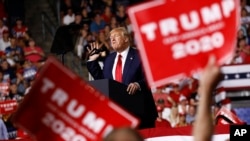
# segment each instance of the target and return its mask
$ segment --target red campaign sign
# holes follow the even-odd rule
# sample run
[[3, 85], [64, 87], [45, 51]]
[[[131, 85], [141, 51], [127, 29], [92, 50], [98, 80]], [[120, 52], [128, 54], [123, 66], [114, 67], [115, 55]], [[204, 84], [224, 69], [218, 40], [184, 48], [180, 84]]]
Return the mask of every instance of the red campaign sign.
[[57, 141], [72, 140], [93, 141], [100, 140], [110, 131], [114, 128], [122, 126], [126, 126], [137, 127], [139, 120], [129, 114], [92, 87], [91, 85], [84, 81], [77, 75], [73, 73], [54, 58], [53, 57], [49, 57], [39, 74], [39, 75], [29, 93], [25, 97], [23, 101], [14, 115], [13, 120], [16, 125], [28, 133], [38, 141]]
[[154, 1], [148, 2], [134, 6], [128, 8], [128, 14], [133, 27], [139, 51], [142, 59], [148, 82], [149, 82], [150, 86], [160, 86], [170, 82], [178, 80], [182, 78], [198, 72], [203, 69], [207, 62], [210, 55], [214, 54], [218, 61], [217, 64], [222, 64], [227, 60], [232, 57], [236, 41], [236, 34], [239, 22], [239, 5], [238, 0], [176, 0], [156, 0]]
[[12, 113], [16, 110], [18, 105], [16, 101], [14, 100], [8, 100], [4, 101], [1, 101], [0, 104], [0, 114], [7, 114]]
[[4, 96], [8, 95], [9, 93], [9, 86], [10, 84], [6, 82], [2, 82], [1, 84], [0, 82], [0, 93]]

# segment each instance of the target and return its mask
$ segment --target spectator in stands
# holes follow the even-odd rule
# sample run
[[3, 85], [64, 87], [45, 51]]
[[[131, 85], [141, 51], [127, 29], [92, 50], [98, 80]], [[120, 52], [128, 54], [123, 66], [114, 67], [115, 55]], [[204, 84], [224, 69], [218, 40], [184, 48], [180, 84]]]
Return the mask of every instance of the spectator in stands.
[[179, 99], [178, 106], [178, 110], [181, 114], [182, 113], [186, 114], [188, 109], [189, 105], [187, 98], [185, 96], [181, 96]]
[[28, 46], [28, 42], [30, 41], [28, 41], [23, 37], [19, 38], [17, 40], [17, 46], [21, 47], [23, 50]]
[[3, 37], [4, 38], [0, 39], [0, 52], [4, 52], [7, 47], [11, 45], [9, 36], [9, 32], [10, 31], [7, 30], [3, 31]]
[[169, 107], [170, 109], [171, 104], [170, 106], [167, 99], [168, 95], [165, 93], [163, 93], [163, 88], [160, 87], [159, 86], [153, 94], [153, 97], [156, 104], [156, 105], [160, 102], [158, 101], [162, 101], [163, 106], [165, 107]]
[[[111, 30], [111, 28], [109, 24], [106, 24], [103, 30], [105, 37], [108, 38]], [[110, 42], [109, 41], [109, 43], [110, 43]]]
[[24, 25], [22, 20], [21, 19], [17, 19], [16, 21], [16, 25], [13, 27], [12, 28], [12, 35], [17, 38], [22, 37], [24, 36], [25, 32], [29, 31], [28, 30], [28, 27], [25, 25]]
[[196, 119], [194, 125], [193, 131], [194, 141], [211, 141], [213, 133], [214, 128], [214, 124], [212, 116], [211, 109], [212, 95], [214, 87], [216, 86], [220, 77], [220, 69], [216, 64], [216, 60], [215, 56], [210, 56], [209, 60], [201, 76], [201, 78], [199, 82], [199, 90], [200, 98], [199, 105], [197, 111]]
[[17, 86], [17, 92], [21, 94], [23, 96], [25, 92], [26, 88], [27, 90], [28, 85], [28, 81], [25, 80], [23, 75], [24, 71], [23, 73], [23, 68], [19, 68], [16, 72], [16, 77], [17, 77], [15, 82]]
[[155, 126], [156, 128], [159, 127], [171, 127], [171, 126], [170, 122], [162, 117], [163, 108], [165, 107], [159, 105], [157, 106], [158, 116], [155, 122]]
[[103, 30], [99, 32], [98, 35], [97, 42], [98, 42], [100, 47], [103, 48], [104, 48], [103, 53], [102, 52], [101, 56], [103, 59], [109, 54], [109, 50], [112, 50], [108, 39], [109, 39], [107, 35], [106, 37], [105, 34]]
[[73, 26], [71, 25], [78, 26], [77, 28], [80, 30], [81, 29], [83, 25], [82, 21], [82, 17], [81, 13], [77, 13], [75, 14], [75, 18], [74, 22], [73, 22], [69, 24], [69, 25]]
[[188, 123], [186, 121], [186, 114], [184, 113], [179, 113], [179, 122], [174, 126], [177, 127], [181, 127], [188, 126]]
[[75, 21], [75, 14], [70, 6], [67, 10], [67, 13], [64, 15], [63, 20], [63, 25], [68, 25], [73, 22]]
[[11, 45], [6, 48], [5, 51], [6, 56], [11, 59], [15, 61], [19, 61], [23, 59], [24, 55], [23, 57], [24, 53], [23, 55], [23, 49], [21, 47], [17, 46], [17, 41], [16, 37], [11, 37], [10, 41]]
[[14, 125], [11, 120], [12, 112], [11, 114], [7, 114], [3, 115], [3, 119], [4, 123], [7, 128], [8, 136], [9, 139], [16, 139], [17, 135], [17, 129]]
[[250, 14], [250, 6], [248, 5], [247, 4], [247, 0], [241, 0], [240, 2], [241, 8], [245, 8]]
[[3, 74], [3, 81], [6, 82], [14, 82], [16, 81], [16, 77], [15, 70], [9, 63], [7, 59], [3, 59], [1, 62], [1, 67]]
[[97, 12], [94, 16], [94, 18], [90, 25], [90, 29], [91, 33], [95, 36], [93, 37], [97, 37], [99, 32], [103, 30], [106, 24], [104, 20], [102, 20], [101, 15], [98, 13]]
[[24, 48], [24, 53], [25, 59], [31, 61], [32, 63], [36, 63], [40, 60], [44, 58], [45, 56], [44, 52], [41, 47], [37, 46], [34, 40], [32, 39], [30, 39], [28, 43], [28, 46]]
[[0, 19], [0, 39], [4, 38], [3, 37], [3, 33], [4, 31], [8, 31], [9, 29], [8, 28], [4, 23], [3, 19]]
[[128, 17], [126, 11], [125, 6], [121, 4], [118, 4], [117, 7], [117, 11], [116, 9], [115, 15], [116, 19], [119, 24], [124, 25], [127, 18]]
[[[87, 62], [87, 67], [92, 76], [96, 79], [101, 79], [105, 78], [115, 80], [124, 84], [127, 85], [127, 93], [131, 95], [136, 94], [137, 91], [141, 91], [145, 100], [141, 110], [144, 111], [142, 114], [134, 113], [141, 121], [139, 128], [147, 128], [154, 127], [155, 121], [157, 117], [157, 113], [155, 104], [152, 95], [151, 91], [148, 87], [146, 82], [139, 55], [136, 49], [132, 48], [129, 43], [130, 38], [128, 33], [124, 27], [118, 27], [120, 28], [113, 29], [110, 33], [110, 39], [112, 48], [116, 51], [112, 53], [107, 56], [104, 62], [104, 67], [102, 71], [97, 59], [100, 57], [100, 53], [94, 54], [89, 56], [89, 60]], [[96, 49], [101, 48], [94, 42], [88, 50], [90, 52]], [[118, 61], [118, 66], [117, 64]]]
[[108, 134], [103, 140], [104, 141], [144, 141], [143, 137], [141, 136], [137, 130], [127, 127], [120, 127], [122, 128], [117, 128], [112, 131], [109, 133]]
[[18, 89], [16, 88], [18, 88], [16, 83], [12, 83], [10, 86], [10, 92], [7, 98], [6, 99], [12, 100], [16, 100], [17, 102], [21, 102], [21, 101], [23, 98], [22, 94], [17, 91]]
[[153, 97], [156, 104], [156, 106], [163, 106], [162, 117], [164, 119], [168, 119], [169, 116], [171, 111], [171, 103], [169, 103], [168, 98], [169, 97], [168, 94], [164, 93], [163, 91], [164, 87], [160, 87], [156, 89], [156, 92], [154, 92]]
[[105, 6], [103, 13], [101, 16], [103, 20], [104, 20], [106, 24], [110, 24], [111, 18], [113, 16], [112, 9], [110, 6]]
[[242, 63], [250, 63], [250, 46], [248, 45], [247, 45], [246, 41], [246, 37], [244, 37], [238, 40], [238, 46], [239, 56], [241, 57], [242, 61]]
[[177, 106], [177, 105], [179, 102], [181, 96], [185, 96], [183, 95], [182, 94], [179, 89], [179, 84], [175, 83], [172, 84], [173, 89], [170, 93], [168, 99], [168, 100], [172, 105], [173, 106]]
[[111, 16], [110, 27], [112, 29], [119, 27], [120, 25], [117, 20], [115, 16], [113, 16], [112, 18]]
[[168, 120], [171, 124], [172, 128], [173, 126], [174, 128], [179, 121], [179, 116], [178, 107], [177, 106], [173, 106], [171, 109], [171, 112], [168, 118]]
[[2, 117], [0, 117], [0, 140], [8, 140], [8, 133], [7, 128], [2, 119]]
[[188, 110], [186, 116], [186, 122], [191, 125], [193, 125], [194, 121], [195, 121], [196, 111], [196, 106], [192, 105], [189, 105]]
[[85, 47], [88, 43], [87, 39], [88, 31], [87, 31], [83, 28], [80, 29], [80, 34], [77, 38], [76, 45], [76, 53], [78, 57], [84, 60], [86, 55], [86, 53], [84, 49], [84, 45]]
[[81, 11], [82, 19], [82, 23], [85, 24], [90, 25], [90, 24], [92, 20], [91, 21], [91, 16], [88, 11], [87, 8], [83, 7]]
[[25, 60], [24, 64], [23, 65], [23, 78], [26, 79], [24, 80], [28, 82], [34, 79], [35, 79], [37, 71], [37, 69], [35, 65], [28, 60]]
[[250, 12], [247, 11], [246, 8], [241, 8], [241, 25], [242, 25], [247, 28], [249, 27], [250, 21], [250, 15], [249, 14]]

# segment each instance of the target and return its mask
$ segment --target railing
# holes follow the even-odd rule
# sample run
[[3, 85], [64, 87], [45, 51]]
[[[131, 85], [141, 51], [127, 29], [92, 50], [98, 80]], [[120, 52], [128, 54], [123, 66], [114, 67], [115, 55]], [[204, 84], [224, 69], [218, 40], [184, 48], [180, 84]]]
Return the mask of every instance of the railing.
[[42, 29], [43, 39], [47, 38], [46, 37], [47, 32], [53, 37], [54, 37], [56, 30], [60, 24], [60, 0], [47, 0], [52, 11], [53, 15], [54, 16], [56, 17], [56, 21], [53, 21], [49, 15], [45, 12], [43, 11], [41, 14], [42, 25]]
[[43, 39], [47, 38], [46, 37], [46, 33], [48, 32], [52, 37], [54, 37], [56, 30], [58, 26], [58, 25], [55, 24], [51, 19], [46, 12], [42, 12], [41, 14], [42, 24], [42, 29]]
[[57, 19], [57, 23], [59, 26], [60, 23], [60, 19], [61, 21], [60, 16], [60, 0], [47, 0], [53, 12]]

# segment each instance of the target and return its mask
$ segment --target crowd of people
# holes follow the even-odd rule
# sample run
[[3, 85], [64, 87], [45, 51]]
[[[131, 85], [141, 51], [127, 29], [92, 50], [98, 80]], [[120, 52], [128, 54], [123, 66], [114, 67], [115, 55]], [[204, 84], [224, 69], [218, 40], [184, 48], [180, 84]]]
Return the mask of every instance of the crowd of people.
[[[98, 48], [104, 48], [97, 59], [100, 65], [103, 66], [104, 61], [109, 54], [116, 51], [112, 47], [110, 40], [110, 32], [114, 29], [120, 27], [125, 27], [129, 35], [130, 46], [136, 48], [137, 46], [132, 27], [126, 11], [128, 6], [142, 2], [142, 0], [63, 0], [61, 3], [61, 26], [73, 25], [77, 27], [76, 37], [74, 40], [74, 51], [78, 58], [85, 63], [89, 60], [89, 53], [88, 49], [94, 41], [98, 43]], [[19, 103], [28, 92], [39, 70], [46, 60], [46, 55], [29, 33], [29, 28], [25, 24], [24, 17], [8, 16], [8, 10], [5, 11], [4, 0], [0, 0], [0, 102], [8, 100], [15, 100]], [[155, 121], [155, 127], [172, 127], [170, 128], [192, 125], [196, 119], [197, 108], [200, 99], [198, 94], [199, 82], [199, 77], [189, 77], [174, 83], [170, 83], [152, 90], [155, 104], [158, 111], [158, 117]], [[237, 38], [237, 43], [235, 46], [235, 56], [226, 63], [231, 64], [250, 63], [250, 4], [245, 0], [241, 0], [241, 4], [240, 19], [241, 25], [238, 31]], [[0, 122], [0, 132], [6, 132], [2, 138], [0, 133], [0, 139], [15, 139], [17, 136], [17, 130], [10, 120], [11, 114], [1, 115]], [[214, 117], [221, 105], [213, 105]], [[89, 79], [93, 79], [91, 75]]]
[[[45, 53], [41, 47], [37, 45], [35, 41], [30, 34], [29, 29], [25, 23], [24, 17], [21, 13], [18, 18], [17, 15], [12, 13], [14, 8], [19, 6], [13, 4], [9, 1], [0, 0], [0, 4], [0, 53], [0, 102], [3, 103], [11, 100], [20, 103], [28, 92], [36, 76], [38, 71], [41, 67], [46, 59]], [[0, 111], [0, 139], [15, 139], [17, 136], [17, 129], [10, 120], [12, 113], [1, 113], [4, 111]], [[24, 13], [24, 11], [20, 11], [20, 9], [16, 8], [15, 12]], [[14, 6], [11, 8], [9, 7]]]

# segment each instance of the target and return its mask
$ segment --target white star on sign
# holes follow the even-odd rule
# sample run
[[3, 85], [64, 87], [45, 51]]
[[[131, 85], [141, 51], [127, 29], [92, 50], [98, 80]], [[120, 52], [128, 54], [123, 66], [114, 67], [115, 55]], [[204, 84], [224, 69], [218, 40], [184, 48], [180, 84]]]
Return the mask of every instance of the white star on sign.
[[239, 78], [239, 74], [235, 74], [235, 78]]

